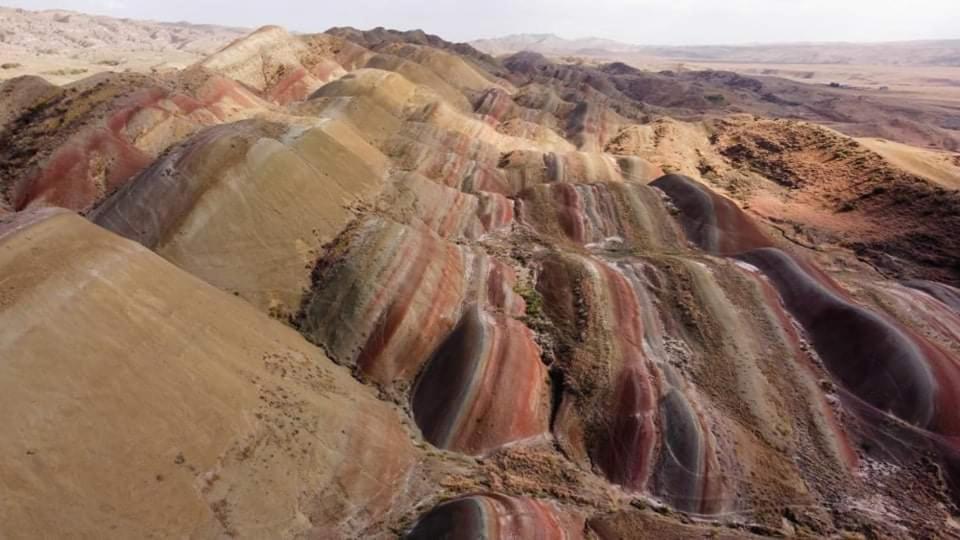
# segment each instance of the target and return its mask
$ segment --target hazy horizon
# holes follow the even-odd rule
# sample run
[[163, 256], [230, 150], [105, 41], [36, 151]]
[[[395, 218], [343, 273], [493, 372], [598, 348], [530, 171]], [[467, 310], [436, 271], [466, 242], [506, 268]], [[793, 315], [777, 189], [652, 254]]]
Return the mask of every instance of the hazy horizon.
[[849, 43], [960, 39], [956, 24], [960, 19], [960, 2], [949, 0], [919, 0], [908, 5], [878, 5], [868, 0], [849, 0], [845, 2], [813, 0], [800, 4], [787, 0], [729, 0], [720, 5], [702, 0], [594, 0], [584, 8], [579, 0], [532, 0], [521, 4], [507, 0], [490, 0], [467, 5], [450, 0], [364, 0], [319, 6], [302, 0], [264, 3], [240, 8], [223, 0], [172, 0], [162, 3], [131, 0], [16, 0], [1, 3], [6, 6], [35, 10], [62, 9], [115, 17], [254, 28], [271, 23], [299, 32], [319, 32], [333, 26], [352, 26], [365, 29], [381, 26], [403, 30], [420, 29], [453, 41], [468, 41], [524, 34], [554, 35], [566, 39], [598, 38], [649, 46], [715, 45], [720, 46], [740, 46], [770, 44]]

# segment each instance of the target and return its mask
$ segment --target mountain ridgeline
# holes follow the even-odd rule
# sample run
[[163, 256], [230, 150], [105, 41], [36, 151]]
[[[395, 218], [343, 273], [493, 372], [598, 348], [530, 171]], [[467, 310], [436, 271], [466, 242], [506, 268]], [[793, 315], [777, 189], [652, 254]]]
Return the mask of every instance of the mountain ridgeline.
[[531, 51], [496, 57], [417, 31], [335, 29], [309, 36], [265, 26], [187, 68], [159, 74], [101, 73], [61, 87], [26, 76], [0, 82], [0, 414], [10, 436], [0, 439], [0, 473], [8, 499], [0, 510], [5, 535], [94, 537], [499, 538], [584, 539], [796, 536], [943, 537], [960, 532], [960, 221], [960, 193], [898, 166], [849, 135], [883, 136], [890, 123], [915, 125], [906, 141], [960, 148], [955, 128], [917, 114], [787, 81], [721, 72], [651, 73], [620, 64], [582, 65], [555, 62]]

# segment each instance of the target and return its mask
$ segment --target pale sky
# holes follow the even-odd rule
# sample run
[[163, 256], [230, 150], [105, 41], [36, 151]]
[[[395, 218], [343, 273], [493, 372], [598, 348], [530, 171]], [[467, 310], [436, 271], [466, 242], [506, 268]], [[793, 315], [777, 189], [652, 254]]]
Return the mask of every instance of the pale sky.
[[184, 21], [248, 27], [275, 24], [300, 32], [321, 31], [333, 26], [353, 26], [364, 29], [380, 26], [398, 29], [420, 28], [455, 42], [518, 33], [552, 33], [565, 37], [602, 37], [637, 44], [663, 45], [822, 41], [882, 41], [960, 38], [960, 0], [479, 0], [257, 0], [249, 3], [230, 0], [0, 0], [5, 5], [30, 9], [68, 9], [111, 16], [171, 21]]

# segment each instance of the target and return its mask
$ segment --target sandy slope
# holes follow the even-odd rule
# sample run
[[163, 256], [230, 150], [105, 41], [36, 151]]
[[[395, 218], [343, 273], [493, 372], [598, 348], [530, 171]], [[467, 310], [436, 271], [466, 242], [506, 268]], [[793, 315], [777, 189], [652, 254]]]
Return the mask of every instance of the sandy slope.
[[392, 504], [394, 489], [415, 466], [416, 452], [396, 413], [291, 330], [235, 298], [178, 269], [140, 245], [113, 235], [73, 214], [53, 209], [21, 214], [0, 224], [0, 271], [4, 277], [0, 309], [1, 402], [9, 435], [0, 442], [0, 476], [7, 499], [0, 509], [5, 535], [38, 534], [84, 537], [219, 537], [288, 537], [299, 534], [348, 536]]
[[953, 153], [941, 152], [923, 149], [882, 139], [865, 138], [857, 140], [862, 144], [882, 156], [893, 165], [918, 176], [926, 178], [949, 189], [960, 189], [960, 155]]

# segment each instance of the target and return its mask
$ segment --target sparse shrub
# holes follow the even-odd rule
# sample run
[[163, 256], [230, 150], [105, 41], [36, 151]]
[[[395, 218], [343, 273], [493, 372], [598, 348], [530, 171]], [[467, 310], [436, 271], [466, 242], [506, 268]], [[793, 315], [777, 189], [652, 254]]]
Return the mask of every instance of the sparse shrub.
[[714, 105], [721, 105], [727, 102], [724, 96], [720, 94], [711, 94], [704, 96], [707, 101]]
[[523, 298], [526, 306], [525, 317], [525, 323], [529, 326], [533, 328], [540, 326], [539, 323], [545, 319], [543, 297], [534, 287], [524, 284], [517, 284], [514, 289], [517, 294]]
[[42, 73], [46, 75], [59, 76], [70, 76], [83, 74], [88, 72], [88, 69], [84, 68], [64, 68], [62, 69], [49, 71]]

